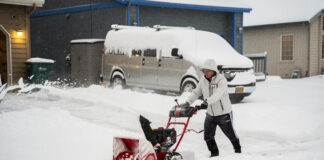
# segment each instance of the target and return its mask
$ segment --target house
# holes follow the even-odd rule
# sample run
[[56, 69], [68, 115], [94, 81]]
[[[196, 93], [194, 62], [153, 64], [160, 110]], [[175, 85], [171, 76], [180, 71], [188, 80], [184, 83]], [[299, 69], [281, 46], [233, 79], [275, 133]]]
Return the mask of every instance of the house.
[[262, 53], [267, 52], [267, 73], [270, 75], [278, 75], [284, 78], [289, 78], [296, 74], [301, 77], [324, 74], [324, 23], [324, 0], [313, 0], [305, 1], [287, 0], [283, 1], [277, 0], [246, 0], [246, 2], [252, 6], [253, 10], [250, 14], [244, 15], [244, 54]]
[[17, 82], [20, 77], [25, 77], [25, 66], [24, 62], [31, 56], [30, 45], [30, 20], [29, 15], [34, 11], [36, 7], [40, 7], [44, 4], [44, 0], [1, 0], [0, 3], [0, 68], [1, 78], [4, 83], [12, 84]]
[[198, 0], [109, 0], [69, 1], [59, 0], [47, 0], [45, 5], [31, 15], [31, 31], [32, 35], [31, 40], [33, 57], [42, 57], [56, 60], [56, 72], [58, 77], [68, 77], [70, 73], [70, 67], [64, 58], [70, 54], [70, 41], [74, 39], [95, 38], [104, 39], [112, 24], [144, 26], [151, 26], [159, 24], [166, 26], [190, 26], [202, 30], [210, 31], [218, 34], [225, 38], [235, 48], [242, 54], [242, 29], [243, 13], [248, 13], [252, 10], [247, 5], [243, 4], [238, 0]]

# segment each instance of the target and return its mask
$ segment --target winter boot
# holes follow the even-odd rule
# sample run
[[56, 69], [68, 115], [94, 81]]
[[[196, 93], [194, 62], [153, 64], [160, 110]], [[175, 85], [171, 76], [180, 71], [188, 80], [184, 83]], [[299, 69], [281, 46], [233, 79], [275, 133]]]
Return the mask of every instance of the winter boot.
[[216, 143], [215, 140], [208, 140], [210, 141], [206, 141], [207, 145], [208, 148], [211, 153], [211, 154], [210, 158], [211, 157], [219, 156], [219, 151]]
[[233, 141], [231, 141], [234, 149], [235, 153], [241, 153], [241, 146], [238, 138], [237, 140]]

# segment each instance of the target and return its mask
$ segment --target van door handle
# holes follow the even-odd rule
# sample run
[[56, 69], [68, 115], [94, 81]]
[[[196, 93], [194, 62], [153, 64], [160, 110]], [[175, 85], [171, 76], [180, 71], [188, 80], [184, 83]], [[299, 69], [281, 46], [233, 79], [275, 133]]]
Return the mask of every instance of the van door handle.
[[158, 62], [158, 66], [161, 67], [161, 61], [163, 60], [159, 59]]
[[143, 58], [142, 61], [142, 65], [145, 65], [145, 58]]

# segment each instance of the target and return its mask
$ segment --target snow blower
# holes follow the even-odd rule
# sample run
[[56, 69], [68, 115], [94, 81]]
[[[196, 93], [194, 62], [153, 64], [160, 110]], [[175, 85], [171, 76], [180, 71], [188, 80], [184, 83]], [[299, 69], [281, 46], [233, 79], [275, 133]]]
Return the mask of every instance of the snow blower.
[[[140, 123], [145, 135], [146, 140], [144, 139], [138, 139], [126, 138], [114, 137], [114, 160], [177, 160], [182, 160], [183, 158], [181, 154], [177, 152], [177, 150], [185, 134], [186, 133], [192, 131], [198, 134], [204, 131], [203, 130], [198, 132], [193, 129], [187, 129], [190, 119], [200, 108], [200, 106], [190, 107], [180, 107], [176, 99], [177, 106], [173, 108], [169, 111], [169, 118], [166, 127], [159, 127], [153, 130], [150, 125], [150, 121], [141, 115], [139, 119]], [[175, 128], [170, 128], [170, 125], [183, 125], [183, 129], [181, 133], [177, 135]], [[178, 122], [174, 120], [177, 118], [187, 118], [185, 122]], [[180, 135], [179, 141], [177, 143], [177, 139]], [[176, 144], [172, 150], [171, 147]]]

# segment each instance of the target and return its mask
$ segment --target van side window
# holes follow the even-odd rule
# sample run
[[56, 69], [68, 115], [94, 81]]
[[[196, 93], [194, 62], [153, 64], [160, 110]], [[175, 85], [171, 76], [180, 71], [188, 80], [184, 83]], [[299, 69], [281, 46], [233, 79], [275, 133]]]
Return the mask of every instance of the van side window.
[[132, 56], [136, 56], [137, 57], [141, 56], [142, 52], [141, 50], [132, 50]]
[[147, 57], [156, 57], [157, 53], [157, 50], [155, 49], [148, 49], [144, 50], [144, 56]]

